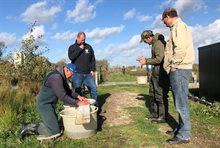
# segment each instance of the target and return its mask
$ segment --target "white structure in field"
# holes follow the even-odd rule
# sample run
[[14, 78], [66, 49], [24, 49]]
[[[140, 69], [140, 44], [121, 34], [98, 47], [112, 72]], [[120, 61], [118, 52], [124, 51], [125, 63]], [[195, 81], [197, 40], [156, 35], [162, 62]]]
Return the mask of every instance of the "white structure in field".
[[24, 63], [25, 55], [24, 53], [19, 51], [15, 51], [14, 54], [14, 63], [15, 67], [17, 67], [22, 64]]

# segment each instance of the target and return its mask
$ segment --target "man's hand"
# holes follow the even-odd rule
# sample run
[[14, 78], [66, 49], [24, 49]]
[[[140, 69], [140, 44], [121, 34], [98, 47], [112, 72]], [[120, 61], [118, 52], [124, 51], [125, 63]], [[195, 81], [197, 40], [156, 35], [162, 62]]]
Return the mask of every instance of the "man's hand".
[[81, 44], [79, 47], [82, 49], [84, 49], [84, 44]]
[[139, 56], [141, 57], [138, 57], [137, 61], [139, 61], [139, 63], [143, 64], [142, 65], [146, 64], [147, 61], [146, 60], [143, 56]]
[[176, 71], [176, 68], [175, 67], [171, 67], [170, 71], [172, 72]]
[[87, 101], [88, 99], [82, 96], [78, 95], [77, 97], [79, 100], [80, 101]]
[[95, 72], [93, 71], [91, 71], [91, 75], [94, 77], [95, 76]]
[[77, 97], [79, 100], [77, 104], [78, 106], [87, 105], [89, 104], [89, 100], [86, 98], [82, 96], [78, 95]]
[[87, 101], [78, 101], [77, 105], [79, 106], [88, 105], [90, 103]]

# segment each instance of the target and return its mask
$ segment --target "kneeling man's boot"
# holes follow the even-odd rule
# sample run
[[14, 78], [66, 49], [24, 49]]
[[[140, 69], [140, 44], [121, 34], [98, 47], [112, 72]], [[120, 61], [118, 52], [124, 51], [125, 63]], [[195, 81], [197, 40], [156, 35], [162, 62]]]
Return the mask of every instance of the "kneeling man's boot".
[[37, 123], [22, 123], [21, 126], [21, 128], [19, 136], [20, 140], [23, 140], [25, 136], [32, 135], [37, 135], [38, 134], [38, 130], [39, 124]]

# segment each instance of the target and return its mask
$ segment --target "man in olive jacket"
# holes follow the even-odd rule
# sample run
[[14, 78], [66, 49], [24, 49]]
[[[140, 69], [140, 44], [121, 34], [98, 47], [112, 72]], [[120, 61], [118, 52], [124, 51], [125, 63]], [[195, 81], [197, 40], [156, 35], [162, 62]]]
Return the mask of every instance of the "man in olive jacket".
[[152, 56], [151, 58], [145, 58], [142, 56], [138, 57], [138, 60], [143, 66], [144, 64], [149, 65], [153, 65], [152, 76], [150, 82], [149, 92], [150, 98], [150, 104], [149, 106], [150, 116], [147, 116], [146, 119], [152, 119], [153, 124], [154, 123], [163, 123], [166, 121], [166, 117], [168, 112], [168, 99], [167, 101], [168, 96], [167, 94], [169, 90], [169, 84], [168, 77], [166, 73], [163, 68], [164, 51], [166, 43], [164, 40], [164, 36], [160, 34], [156, 33], [155, 36], [151, 30], [145, 30], [141, 35], [141, 42], [144, 42], [152, 46], [151, 50]]

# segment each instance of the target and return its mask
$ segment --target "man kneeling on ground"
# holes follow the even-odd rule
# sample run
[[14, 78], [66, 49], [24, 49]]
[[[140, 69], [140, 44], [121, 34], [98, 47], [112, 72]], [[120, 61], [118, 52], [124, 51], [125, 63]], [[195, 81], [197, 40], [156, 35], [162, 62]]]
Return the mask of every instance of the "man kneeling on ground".
[[70, 63], [65, 66], [56, 68], [56, 69], [48, 74], [44, 80], [43, 84], [41, 88], [39, 96], [37, 100], [37, 108], [41, 117], [43, 122], [39, 124], [33, 125], [35, 124], [31, 124], [23, 127], [20, 134], [20, 138], [23, 139], [27, 134], [32, 133], [38, 134], [40, 135], [36, 138], [39, 140], [43, 140], [55, 138], [61, 136], [61, 130], [58, 122], [58, 118], [56, 113], [55, 110], [58, 99], [72, 106], [76, 106], [87, 105], [88, 103], [87, 99], [86, 98], [81, 96], [74, 92], [72, 92], [66, 80], [72, 77], [76, 69], [74, 64]]

